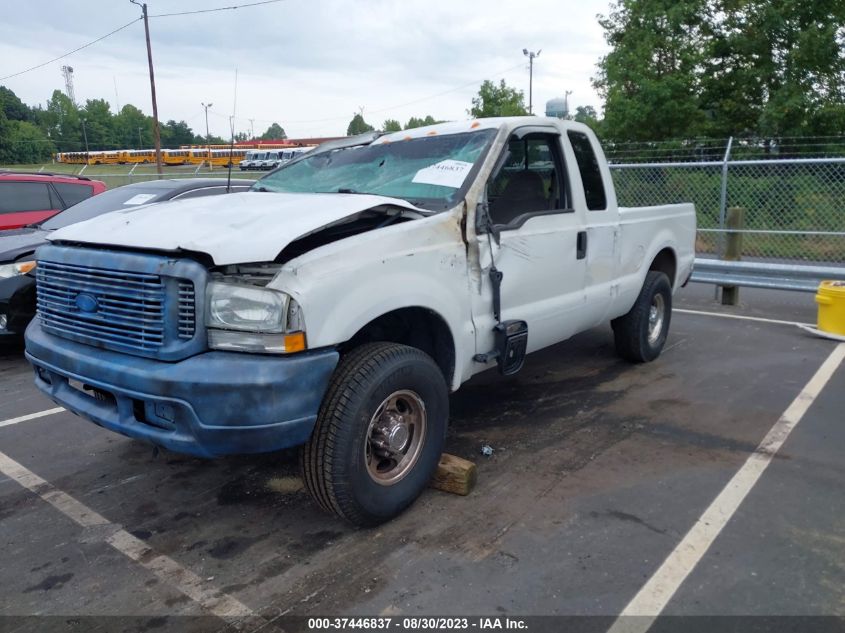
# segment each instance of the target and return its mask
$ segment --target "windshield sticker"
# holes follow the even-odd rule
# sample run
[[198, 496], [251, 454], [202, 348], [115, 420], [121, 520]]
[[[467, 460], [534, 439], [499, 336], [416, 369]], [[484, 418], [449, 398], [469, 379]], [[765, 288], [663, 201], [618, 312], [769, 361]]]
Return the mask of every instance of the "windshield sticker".
[[156, 194], [137, 194], [123, 203], [123, 205], [139, 205], [144, 204], [156, 196]]
[[448, 159], [422, 169], [417, 172], [412, 181], [415, 183], [436, 185], [448, 187], [457, 189], [460, 188], [474, 163]]

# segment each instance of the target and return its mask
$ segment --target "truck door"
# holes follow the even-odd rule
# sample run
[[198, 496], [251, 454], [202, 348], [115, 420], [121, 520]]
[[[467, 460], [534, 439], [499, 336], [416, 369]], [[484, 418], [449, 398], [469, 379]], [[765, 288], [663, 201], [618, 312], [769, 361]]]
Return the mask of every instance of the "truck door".
[[573, 195], [576, 199], [576, 206], [585, 206], [586, 234], [586, 272], [585, 279], [586, 301], [589, 309], [585, 314], [584, 329], [598, 325], [606, 319], [614, 296], [619, 291], [617, 282], [620, 232], [618, 210], [614, 197], [608, 194], [599, 157], [601, 151], [596, 141], [583, 132], [575, 130], [567, 130], [567, 137], [572, 149], [580, 178], [573, 179]]
[[476, 233], [481, 266], [480, 293], [473, 293], [473, 312], [479, 352], [487, 352], [493, 344], [492, 329], [497, 324], [493, 312], [495, 285], [489, 274], [491, 263], [502, 273], [500, 288], [501, 320], [522, 320], [528, 323], [528, 353], [567, 338], [580, 328], [585, 301], [586, 258], [582, 246], [585, 235], [584, 209], [574, 206], [559, 131], [552, 127], [533, 126], [516, 130], [510, 138], [487, 184], [485, 201], [477, 218]]

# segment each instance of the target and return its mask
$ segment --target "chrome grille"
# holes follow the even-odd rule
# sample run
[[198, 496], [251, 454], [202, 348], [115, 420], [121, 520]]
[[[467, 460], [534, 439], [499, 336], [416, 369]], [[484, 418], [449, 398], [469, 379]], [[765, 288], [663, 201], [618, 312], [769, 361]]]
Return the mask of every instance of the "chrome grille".
[[94, 344], [144, 353], [154, 352], [165, 343], [165, 286], [160, 275], [110, 270], [73, 264], [39, 261], [36, 271], [38, 311], [44, 330]]
[[196, 301], [194, 283], [183, 279], [178, 286], [178, 337], [184, 340], [188, 340], [192, 339], [195, 333], [196, 321]]

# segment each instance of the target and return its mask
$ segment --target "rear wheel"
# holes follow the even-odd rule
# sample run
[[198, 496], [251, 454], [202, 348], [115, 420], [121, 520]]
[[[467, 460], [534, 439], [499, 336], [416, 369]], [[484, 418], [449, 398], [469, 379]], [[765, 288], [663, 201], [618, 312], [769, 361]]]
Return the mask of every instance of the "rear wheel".
[[671, 319], [672, 299], [672, 289], [668, 276], [664, 273], [656, 271], [649, 271], [635, 304], [627, 314], [612, 321], [612, 325], [617, 353], [626, 360], [639, 363], [652, 361], [660, 355], [667, 338]]
[[359, 526], [377, 525], [398, 515], [414, 501], [428, 484], [441, 457], [448, 417], [448, 389], [442, 373], [431, 357], [418, 349], [393, 343], [373, 343], [358, 347], [341, 360], [324, 399], [312, 437], [301, 451], [300, 461], [303, 479], [309, 492], [322, 507]]

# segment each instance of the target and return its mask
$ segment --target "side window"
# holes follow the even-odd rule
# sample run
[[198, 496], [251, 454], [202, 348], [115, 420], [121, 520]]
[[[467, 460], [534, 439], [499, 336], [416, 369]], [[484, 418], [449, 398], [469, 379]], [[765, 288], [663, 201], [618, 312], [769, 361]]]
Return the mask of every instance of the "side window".
[[604, 186], [598, 162], [590, 140], [586, 134], [569, 130], [568, 137], [573, 149], [585, 192], [587, 206], [588, 210], [606, 210], [607, 204]]
[[487, 195], [490, 217], [494, 225], [508, 225], [519, 217], [527, 214], [571, 211], [564, 179], [565, 175], [558, 136], [553, 134], [531, 133], [520, 138], [516, 136], [511, 137], [497, 172], [487, 185]]
[[0, 186], [0, 214], [31, 211], [44, 211], [52, 209], [48, 187], [46, 183], [30, 182], [2, 182]]
[[71, 206], [92, 196], [93, 190], [91, 186], [79, 184], [57, 183], [53, 183], [56, 189], [64, 202], [67, 206]]

